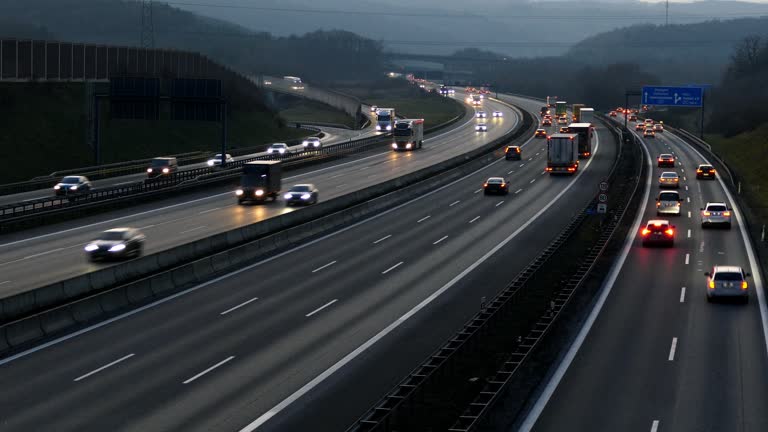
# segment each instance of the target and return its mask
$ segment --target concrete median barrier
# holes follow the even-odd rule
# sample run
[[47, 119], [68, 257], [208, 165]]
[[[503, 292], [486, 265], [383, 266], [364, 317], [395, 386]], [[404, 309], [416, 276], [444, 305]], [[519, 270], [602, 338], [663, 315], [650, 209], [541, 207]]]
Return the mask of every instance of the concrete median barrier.
[[63, 290], [68, 299], [73, 299], [81, 298], [86, 295], [91, 291], [90, 278], [89, 274], [85, 274], [71, 279], [65, 280], [61, 282]]
[[167, 272], [162, 272], [150, 278], [150, 283], [151, 289], [153, 293], [156, 297], [160, 297], [166, 294], [173, 292], [175, 288], [173, 281], [171, 271], [165, 271]]
[[14, 319], [14, 317], [22, 316], [26, 314], [34, 313], [36, 306], [36, 298], [35, 291], [28, 291], [2, 300], [2, 305], [3, 319], [9, 321]]
[[39, 309], [46, 309], [61, 304], [66, 298], [61, 282], [50, 285], [46, 286], [34, 291], [35, 297], [35, 307]]
[[149, 300], [155, 297], [154, 291], [152, 290], [150, 278], [146, 278], [134, 282], [125, 286], [126, 288], [126, 297], [131, 304], [140, 304]]
[[115, 286], [118, 282], [115, 275], [115, 265], [95, 272], [89, 273], [90, 277], [90, 286], [91, 291], [100, 291], [107, 288]]
[[100, 301], [101, 308], [104, 313], [109, 314], [126, 308], [130, 303], [127, 296], [127, 291], [125, 287], [118, 287], [118, 288], [110, 290], [97, 297]]
[[43, 331], [39, 317], [30, 317], [30, 318], [14, 322], [7, 325], [6, 330], [5, 328], [8, 343], [11, 347], [15, 347], [33, 342], [42, 339], [45, 335]]
[[77, 321], [74, 318], [69, 307], [60, 307], [41, 315], [40, 319], [42, 330], [46, 336], [57, 334], [73, 326], [77, 325]]
[[102, 316], [104, 312], [101, 305], [100, 296], [93, 296], [76, 302], [70, 306], [74, 319], [79, 323], [85, 323], [90, 322]]

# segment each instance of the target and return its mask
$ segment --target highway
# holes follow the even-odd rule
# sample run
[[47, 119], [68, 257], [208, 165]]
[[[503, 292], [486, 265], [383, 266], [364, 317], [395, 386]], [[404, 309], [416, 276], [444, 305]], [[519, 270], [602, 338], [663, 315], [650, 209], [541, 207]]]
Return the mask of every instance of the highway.
[[[549, 382], [521, 430], [545, 431], [768, 431], [768, 361], [766, 349], [766, 313], [759, 268], [745, 246], [742, 220], [735, 221], [731, 230], [701, 230], [699, 212], [707, 202], [731, 202], [719, 181], [697, 180], [695, 176], [697, 165], [705, 162], [701, 155], [668, 131], [644, 140], [650, 152], [652, 171], [650, 194], [645, 206], [642, 222], [655, 218], [655, 200], [659, 173], [671, 168], [657, 168], [656, 159], [660, 153], [674, 153], [678, 158], [677, 171], [682, 181], [680, 192], [684, 199], [681, 216], [670, 218], [677, 227], [676, 246], [671, 249], [643, 248], [635, 237], [614, 283], [607, 286], [596, 310], [587, 322], [593, 322], [590, 332], [586, 327], [577, 338], [582, 344], [575, 343], [554, 375], [563, 379]], [[753, 274], [749, 305], [706, 302], [706, 278], [703, 273], [714, 265], [740, 265]], [[639, 227], [631, 234], [637, 236]]]
[[[131, 207], [5, 235], [0, 237], [0, 296], [5, 296], [95, 270], [110, 263], [88, 263], [82, 248], [102, 230], [120, 226], [130, 226], [142, 229], [146, 235], [145, 253], [152, 253], [291, 211], [302, 211], [298, 208], [285, 208], [283, 201], [261, 205], [237, 205], [232, 185], [221, 185]], [[488, 121], [489, 129], [487, 133], [477, 133], [474, 129], [475, 119], [467, 119], [424, 141], [424, 148], [415, 152], [393, 152], [386, 146], [321, 166], [308, 167], [288, 174], [283, 183], [285, 190], [295, 183], [314, 183], [319, 187], [321, 200], [340, 196], [425, 167], [464, 153], [515, 128], [520, 120], [515, 111], [504, 105], [492, 103], [485, 109], [500, 109], [506, 114], [505, 118]]]
[[[1, 361], [0, 385], [14, 389], [14, 396], [0, 407], [3, 428], [11, 430], [100, 431], [229, 430], [342, 431], [476, 312], [482, 296], [491, 297], [531, 260], [595, 193], [598, 182], [608, 173], [617, 151], [611, 135], [601, 127], [595, 153], [576, 177], [545, 176], [545, 140], [527, 140], [522, 161], [499, 160], [467, 176], [397, 208], [301, 246], [80, 333]], [[506, 177], [512, 186], [508, 196], [483, 196], [482, 181], [497, 174]], [[541, 103], [509, 98], [527, 110], [537, 111]], [[426, 157], [417, 152], [405, 157]], [[426, 143], [424, 155], [433, 147]]]

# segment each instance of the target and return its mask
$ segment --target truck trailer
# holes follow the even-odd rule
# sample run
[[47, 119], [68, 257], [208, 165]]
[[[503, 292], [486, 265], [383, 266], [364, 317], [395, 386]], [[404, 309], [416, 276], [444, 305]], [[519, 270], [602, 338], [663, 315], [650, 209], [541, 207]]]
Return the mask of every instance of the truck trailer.
[[392, 147], [394, 151], [403, 150], [412, 150], [422, 148], [424, 125], [424, 119], [402, 119], [397, 121], [393, 132], [394, 140]]
[[594, 129], [591, 123], [571, 123], [568, 127], [569, 133], [578, 134], [579, 136], [579, 157], [584, 158], [589, 158], [592, 154], [592, 142], [594, 138]]
[[559, 174], [568, 174], [572, 175], [577, 172], [579, 165], [579, 134], [554, 134], [548, 137], [547, 146], [547, 164], [546, 171], [552, 175]]
[[572, 122], [576, 122], [577, 123], [581, 122], [580, 117], [580, 109], [586, 106], [583, 104], [573, 104], [572, 107]]
[[280, 193], [281, 185], [282, 168], [280, 161], [252, 161], [243, 165], [240, 186], [236, 191], [237, 200], [239, 205], [246, 201], [264, 201], [269, 197], [273, 202]]
[[556, 110], [555, 113], [557, 118], [559, 118], [563, 116], [567, 116], [567, 102], [563, 101], [557, 101], [555, 106]]
[[575, 123], [594, 123], [594, 108], [582, 107], [580, 110], [579, 120]]

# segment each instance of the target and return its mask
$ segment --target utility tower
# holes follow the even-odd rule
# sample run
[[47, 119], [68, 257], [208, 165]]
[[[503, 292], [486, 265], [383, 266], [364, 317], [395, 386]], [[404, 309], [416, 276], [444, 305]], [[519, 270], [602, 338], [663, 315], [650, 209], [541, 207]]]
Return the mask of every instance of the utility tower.
[[153, 19], [153, 0], [141, 0], [141, 48], [155, 48]]
[[666, 0], [666, 7], [665, 22], [665, 26], [668, 26], [669, 10], [669, 0]]

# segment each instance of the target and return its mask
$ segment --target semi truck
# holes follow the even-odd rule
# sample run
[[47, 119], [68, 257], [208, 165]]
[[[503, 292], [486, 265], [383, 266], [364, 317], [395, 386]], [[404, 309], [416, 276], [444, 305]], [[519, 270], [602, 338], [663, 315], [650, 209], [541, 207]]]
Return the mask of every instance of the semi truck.
[[567, 133], [569, 134], [554, 134], [548, 137], [547, 146], [547, 165], [545, 170], [551, 175], [560, 174], [568, 174], [572, 175], [577, 172], [579, 165], [579, 134]]
[[377, 117], [376, 124], [376, 130], [384, 132], [393, 131], [395, 120], [396, 122], [395, 109], [393, 108], [379, 108], [376, 112]]
[[579, 135], [578, 148], [580, 158], [589, 158], [592, 153], [592, 142], [594, 138], [594, 129], [592, 123], [571, 123], [568, 127], [569, 133], [571, 133]]
[[282, 167], [280, 161], [253, 161], [245, 164], [243, 166], [240, 182], [240, 187], [236, 190], [236, 194], [239, 205], [246, 201], [264, 201], [269, 198], [274, 201], [280, 193], [282, 176]]
[[576, 122], [577, 123], [594, 123], [594, 108], [583, 107], [580, 109], [580, 113], [579, 118]]
[[557, 96], [547, 96], [546, 99], [547, 106], [550, 108], [554, 108], [558, 99]]
[[397, 121], [393, 132], [394, 140], [392, 147], [394, 151], [403, 150], [412, 150], [422, 148], [424, 125], [424, 119], [403, 119]]
[[557, 101], [555, 105], [556, 111], [555, 111], [557, 119], [563, 116], [567, 116], [567, 102], [563, 101]]
[[583, 104], [573, 104], [572, 107], [572, 121], [578, 123], [580, 122], [580, 109], [586, 106]]

